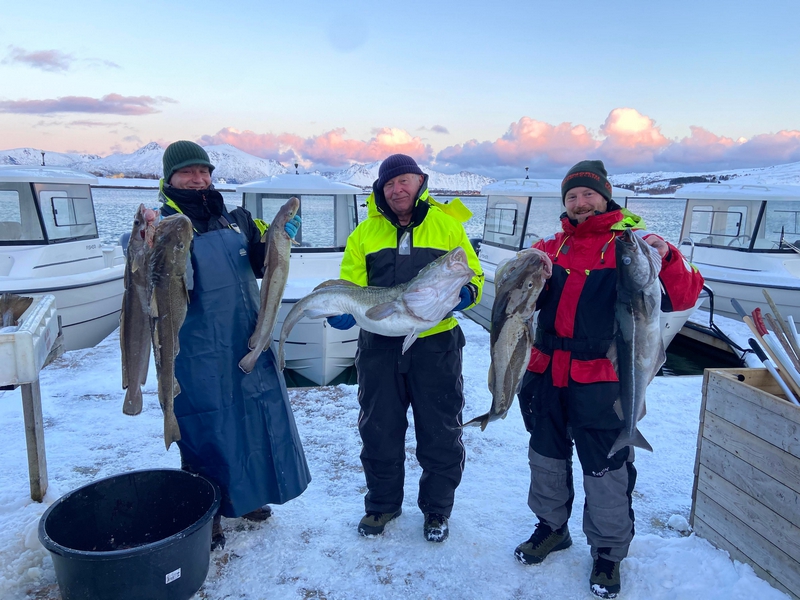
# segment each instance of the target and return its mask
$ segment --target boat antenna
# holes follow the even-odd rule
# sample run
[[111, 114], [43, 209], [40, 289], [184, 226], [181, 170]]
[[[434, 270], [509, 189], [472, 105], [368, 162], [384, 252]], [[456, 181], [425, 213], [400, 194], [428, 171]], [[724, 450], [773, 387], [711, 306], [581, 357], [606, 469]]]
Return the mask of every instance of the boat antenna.
[[41, 151], [42, 159], [42, 166], [45, 166], [45, 151]]
[[525, 169], [526, 175], [525, 179], [529, 179], [529, 177], [528, 173], [529, 167], [526, 166]]
[[296, 174], [299, 174], [298, 170], [297, 170], [299, 165], [295, 161], [294, 165], [296, 170]]

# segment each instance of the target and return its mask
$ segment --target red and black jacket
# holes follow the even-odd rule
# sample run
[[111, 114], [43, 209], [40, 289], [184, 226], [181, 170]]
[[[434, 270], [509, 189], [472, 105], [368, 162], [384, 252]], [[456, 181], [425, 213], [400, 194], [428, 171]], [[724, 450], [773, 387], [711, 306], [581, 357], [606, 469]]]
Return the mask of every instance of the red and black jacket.
[[[612, 364], [606, 355], [615, 334], [616, 268], [615, 238], [627, 227], [643, 228], [642, 220], [625, 209], [616, 208], [577, 224], [562, 215], [562, 232], [537, 242], [533, 247], [545, 251], [553, 262], [553, 272], [536, 304], [539, 311], [536, 340], [527, 370], [543, 374], [551, 362], [554, 387], [567, 387], [570, 379], [582, 383], [619, 380]], [[694, 305], [700, 294], [704, 281], [697, 269], [690, 265], [673, 245], [668, 244], [670, 250], [662, 260], [660, 278], [662, 285], [662, 310], [666, 312], [685, 310]]]

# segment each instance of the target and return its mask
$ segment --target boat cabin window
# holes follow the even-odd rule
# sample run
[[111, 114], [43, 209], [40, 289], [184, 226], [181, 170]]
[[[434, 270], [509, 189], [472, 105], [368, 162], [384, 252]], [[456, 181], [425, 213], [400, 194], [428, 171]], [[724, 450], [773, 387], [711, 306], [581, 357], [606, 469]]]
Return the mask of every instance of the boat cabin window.
[[504, 248], [518, 251], [521, 247], [523, 230], [521, 226], [525, 219], [528, 201], [528, 197], [489, 196], [487, 200], [487, 208], [484, 227], [483, 243], [487, 243]]
[[733, 205], [729, 202], [713, 201], [707, 204], [694, 203], [690, 201], [687, 206], [688, 218], [688, 232], [685, 221], [682, 238], [691, 238], [696, 245], [739, 248], [750, 248], [751, 236], [754, 226], [753, 221], [757, 212], [757, 207], [751, 207], [744, 203]]
[[527, 248], [531, 246], [539, 240], [553, 235], [562, 229], [560, 217], [565, 210], [560, 197], [550, 198], [539, 198], [535, 197], [531, 199], [528, 218], [523, 239], [522, 248]]
[[39, 189], [39, 204], [48, 239], [51, 243], [79, 239], [94, 238], [98, 236], [91, 194], [88, 186], [65, 186], [61, 189], [53, 189], [53, 186], [44, 186], [52, 189]]
[[800, 247], [800, 202], [787, 201], [773, 202], [767, 201], [764, 216], [759, 226], [756, 237], [755, 248], [767, 250], [784, 250], [790, 253], [794, 252], [791, 246]]
[[30, 184], [26, 183], [5, 183], [0, 185], [0, 245], [11, 245], [28, 243], [32, 242], [41, 243], [44, 238], [36, 208]]
[[[299, 246], [292, 249], [298, 252], [313, 250], [343, 250], [349, 235], [355, 228], [358, 221], [356, 201], [355, 195], [341, 195], [307, 194], [297, 196], [300, 200], [299, 214], [302, 220], [302, 225], [295, 239]], [[273, 220], [278, 211], [293, 195], [287, 194], [247, 193], [243, 197], [244, 206], [254, 217], [269, 223]]]

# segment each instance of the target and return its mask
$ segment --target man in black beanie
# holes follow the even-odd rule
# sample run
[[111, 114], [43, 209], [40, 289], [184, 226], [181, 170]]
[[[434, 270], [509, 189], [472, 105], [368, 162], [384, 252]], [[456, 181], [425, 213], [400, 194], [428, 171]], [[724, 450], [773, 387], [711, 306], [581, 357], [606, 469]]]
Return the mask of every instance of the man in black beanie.
[[[625, 423], [619, 405], [619, 379], [608, 354], [615, 335], [615, 310], [617, 282], [615, 240], [627, 228], [645, 230], [644, 220], [616, 204], [603, 162], [598, 160], [583, 160], [572, 167], [562, 181], [562, 231], [533, 245], [546, 252], [553, 262], [553, 273], [537, 302], [538, 314], [536, 335], [530, 361], [518, 395], [523, 418], [530, 437], [528, 453], [531, 475], [528, 504], [539, 520], [534, 533], [514, 550], [518, 562], [528, 565], [541, 563], [550, 553], [568, 548], [572, 542], [568, 527], [574, 496], [572, 477], [573, 445], [577, 451], [582, 471], [585, 496], [583, 526], [594, 562], [590, 577], [590, 589], [597, 597], [615, 598], [621, 589], [619, 564], [626, 556], [635, 531], [632, 495], [636, 479], [633, 446], [627, 446], [608, 456]], [[678, 249], [654, 234], [639, 232], [661, 257], [662, 311], [690, 309], [697, 301], [704, 282], [698, 271], [684, 260]]]
[[[456, 488], [460, 483], [465, 457], [461, 436], [463, 396], [462, 354], [465, 338], [455, 318], [451, 315], [424, 333], [403, 353], [403, 338], [382, 336], [361, 330], [356, 357], [360, 411], [358, 425], [363, 445], [361, 456], [368, 490], [365, 499], [365, 514], [358, 526], [358, 532], [363, 536], [383, 534], [386, 524], [402, 514], [405, 446], [408, 407], [413, 410], [417, 443], [416, 455], [422, 469], [417, 503], [424, 516], [423, 535], [429, 542], [443, 542], [449, 536], [449, 524]], [[428, 194], [426, 176], [411, 156], [396, 153], [382, 162], [372, 195], [367, 199], [368, 215], [349, 236], [342, 262], [340, 277], [362, 286], [389, 287], [409, 282], [428, 264], [459, 246], [465, 250], [469, 265], [477, 275], [461, 290], [459, 303], [452, 310], [462, 310], [478, 302], [483, 284], [482, 269], [463, 227], [452, 206], [437, 203]], [[348, 329], [356, 323], [351, 314], [328, 317], [328, 324], [339, 329]]]
[[[179, 141], [169, 145], [163, 154], [163, 174], [159, 196], [163, 217], [180, 212], [191, 219], [195, 233], [191, 249], [191, 268], [188, 312], [179, 333], [180, 351], [175, 360], [175, 376], [181, 388], [173, 402], [181, 434], [178, 444], [183, 469], [204, 476], [217, 483], [222, 493], [220, 508], [213, 520], [211, 550], [226, 545], [220, 516], [260, 521], [270, 518], [271, 510], [267, 503], [282, 504], [300, 495], [311, 480], [283, 379], [271, 348], [261, 354], [252, 372], [246, 375], [237, 364], [248, 352], [248, 340], [256, 324], [260, 302], [256, 278], [262, 278], [265, 250], [261, 237], [267, 224], [255, 221], [243, 206], [228, 210], [221, 195], [210, 182], [214, 166], [203, 148], [192, 141]], [[285, 226], [287, 234], [293, 239], [300, 224], [299, 216]]]

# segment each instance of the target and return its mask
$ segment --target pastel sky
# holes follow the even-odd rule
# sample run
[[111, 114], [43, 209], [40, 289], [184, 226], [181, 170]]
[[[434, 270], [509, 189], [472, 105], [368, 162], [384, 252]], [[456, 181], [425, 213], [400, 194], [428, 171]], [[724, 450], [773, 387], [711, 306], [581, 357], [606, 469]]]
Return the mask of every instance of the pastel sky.
[[442, 172], [466, 170], [497, 177], [523, 174], [526, 165], [535, 176], [557, 176], [583, 158], [602, 158], [611, 173], [664, 170], [701, 171], [761, 166], [800, 161], [800, 2], [789, 0], [678, 0], [656, 3], [638, 1], [492, 1], [451, 0], [258, 2], [254, 1], [134, 2], [38, 0], [31, 2], [4, 2], [0, 11], [0, 149], [24, 147], [103, 154], [133, 151], [147, 143], [190, 139], [205, 144], [228, 143], [255, 155], [324, 170], [380, 159], [400, 151]]

